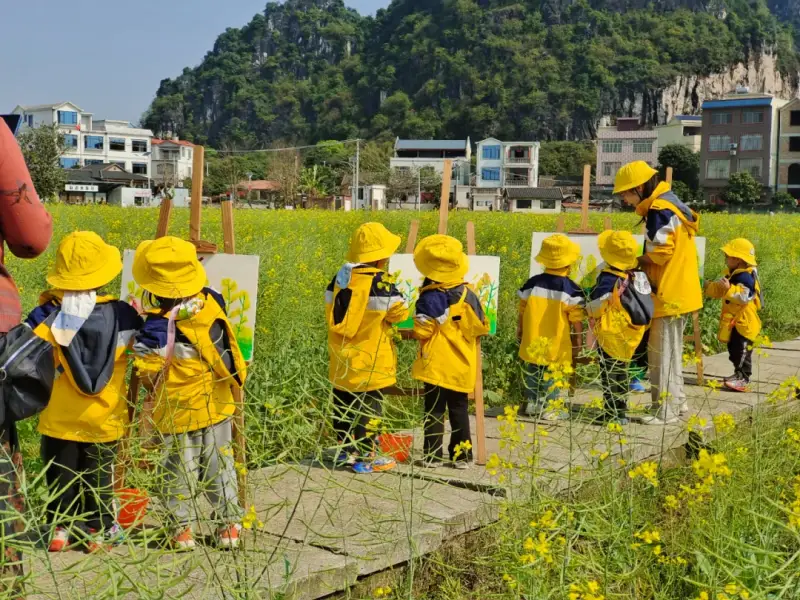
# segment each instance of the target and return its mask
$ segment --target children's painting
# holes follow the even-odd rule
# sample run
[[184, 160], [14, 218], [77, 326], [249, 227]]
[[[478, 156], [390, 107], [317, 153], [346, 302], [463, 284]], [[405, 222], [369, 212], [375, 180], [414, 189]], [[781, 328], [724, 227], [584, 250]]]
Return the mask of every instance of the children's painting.
[[[593, 287], [599, 274], [603, 267], [603, 261], [600, 254], [596, 235], [574, 234], [568, 234], [569, 238], [580, 246], [581, 252], [579, 259], [573, 266], [569, 276], [584, 289], [589, 289]], [[534, 232], [532, 238], [532, 247], [530, 271], [530, 276], [541, 274], [544, 270], [543, 266], [535, 260], [540, 251], [543, 240], [555, 234], [551, 232]], [[700, 237], [695, 239], [698, 255], [699, 275], [702, 279], [704, 273], [706, 238]], [[633, 237], [639, 246], [640, 255], [643, 251], [644, 235], [637, 235]]]
[[[220, 254], [199, 255], [207, 274], [207, 286], [221, 293], [225, 301], [227, 314], [236, 335], [237, 341], [245, 360], [249, 361], [253, 358], [258, 278], [259, 256]], [[135, 306], [142, 307], [142, 289], [136, 285], [132, 275], [132, 267], [135, 250], [125, 250], [122, 280], [122, 292], [120, 297]]]
[[[464, 280], [471, 285], [479, 297], [490, 324], [490, 335], [495, 335], [497, 330], [498, 300], [499, 292], [500, 258], [493, 256], [469, 256], [470, 268]], [[412, 317], [398, 326], [401, 329], [408, 330], [413, 329], [413, 317], [415, 305], [424, 278], [415, 266], [412, 254], [397, 254], [390, 259], [389, 272], [395, 277], [397, 287], [409, 302]]]

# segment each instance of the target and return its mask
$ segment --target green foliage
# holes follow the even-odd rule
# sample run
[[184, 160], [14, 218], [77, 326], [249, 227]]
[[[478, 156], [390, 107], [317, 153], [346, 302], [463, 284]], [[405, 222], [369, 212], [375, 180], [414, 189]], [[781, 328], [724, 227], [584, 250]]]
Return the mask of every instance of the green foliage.
[[792, 207], [797, 206], [797, 200], [790, 194], [786, 192], [779, 192], [773, 196], [773, 203], [780, 206], [788, 207]]
[[59, 161], [65, 149], [64, 136], [60, 133], [57, 125], [28, 128], [19, 135], [18, 141], [37, 193], [42, 200], [57, 200], [59, 193], [63, 190], [66, 179], [66, 175]]
[[697, 191], [699, 187], [699, 181], [700, 159], [699, 154], [694, 152], [689, 148], [685, 146], [677, 144], [668, 145], [661, 149], [658, 156], [660, 168], [663, 177], [667, 167], [673, 167], [673, 182], [682, 182], [693, 192]]
[[730, 204], [743, 205], [751, 205], [757, 203], [761, 198], [763, 194], [763, 186], [748, 172], [738, 172], [730, 175], [729, 182], [724, 194], [726, 202]]
[[542, 142], [540, 150], [539, 171], [540, 175], [577, 178], [582, 176], [584, 165], [591, 164], [595, 168], [596, 158], [596, 148], [592, 142]]
[[702, 194], [690, 188], [687, 184], [682, 181], [674, 180], [672, 184], [672, 191], [685, 203], [691, 204], [701, 201]]

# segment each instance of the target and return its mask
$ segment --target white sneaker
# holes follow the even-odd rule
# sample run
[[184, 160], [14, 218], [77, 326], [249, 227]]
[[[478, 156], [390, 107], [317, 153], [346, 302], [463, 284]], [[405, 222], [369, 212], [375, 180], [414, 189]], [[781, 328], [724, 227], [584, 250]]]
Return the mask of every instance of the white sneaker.
[[640, 418], [641, 423], [646, 425], [665, 426], [663, 425], [673, 424], [678, 422], [678, 416], [668, 416], [661, 414], [657, 413], [655, 414], [651, 414], [645, 415]]
[[680, 416], [684, 416], [690, 412], [690, 408], [688, 402], [684, 401], [681, 405], [679, 411]]
[[546, 410], [542, 412], [539, 416], [539, 420], [550, 422], [560, 421], [569, 419], [569, 413], [565, 410], [562, 409], [558, 410]]

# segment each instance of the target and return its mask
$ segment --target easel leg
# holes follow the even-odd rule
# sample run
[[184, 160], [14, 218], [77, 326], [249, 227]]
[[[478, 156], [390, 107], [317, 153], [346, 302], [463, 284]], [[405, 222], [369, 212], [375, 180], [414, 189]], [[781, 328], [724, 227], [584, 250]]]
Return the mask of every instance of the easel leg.
[[231, 389], [233, 394], [234, 402], [236, 407], [232, 423], [234, 446], [234, 461], [243, 468], [237, 470], [238, 494], [240, 504], [244, 509], [247, 505], [246, 440], [245, 431], [245, 421], [243, 393], [240, 387], [234, 385]]
[[697, 364], [697, 381], [700, 386], [704, 385], [704, 375], [703, 352], [701, 332], [699, 320], [699, 312], [694, 312], [692, 316], [694, 344], [695, 348], [695, 357], [700, 360]]
[[[475, 400], [476, 430], [476, 440], [477, 444], [476, 455], [476, 463], [479, 465], [486, 465], [486, 459], [485, 418], [484, 403], [482, 365], [482, 352], [481, 341], [479, 337], [476, 343], [476, 380], [474, 396]], [[470, 221], [467, 224], [467, 247], [469, 255], [476, 255], [475, 227], [474, 223]]]

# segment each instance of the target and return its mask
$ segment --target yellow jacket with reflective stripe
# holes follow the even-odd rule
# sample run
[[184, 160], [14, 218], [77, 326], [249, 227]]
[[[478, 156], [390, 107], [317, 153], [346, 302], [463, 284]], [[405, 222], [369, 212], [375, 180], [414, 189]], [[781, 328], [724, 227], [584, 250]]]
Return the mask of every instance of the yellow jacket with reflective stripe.
[[630, 361], [642, 340], [649, 325], [634, 325], [620, 295], [620, 287], [628, 277], [628, 273], [608, 267], [601, 272], [587, 304], [587, 312], [593, 324], [593, 330], [601, 349], [612, 358], [623, 361]]
[[477, 295], [466, 283], [448, 287], [425, 280], [417, 302], [414, 323], [414, 333], [420, 344], [418, 355], [412, 369], [412, 376], [420, 381], [459, 392], [472, 392], [475, 388], [477, 373], [477, 338], [489, 334], [489, 325]]
[[396, 383], [397, 356], [394, 340], [394, 326], [408, 319], [408, 304], [395, 285], [388, 280], [384, 271], [364, 265], [347, 264], [339, 271], [326, 290], [326, 319], [328, 330], [329, 378], [334, 388], [352, 392], [365, 392], [383, 389]]
[[93, 311], [68, 347], [62, 347], [55, 340], [50, 329], [45, 321], [49, 315], [60, 307], [61, 291], [43, 293], [42, 304], [29, 315], [26, 321], [36, 335], [54, 345], [54, 358], [57, 375], [49, 403], [39, 417], [38, 431], [42, 434], [54, 438], [86, 443], [106, 443], [118, 440], [123, 436], [129, 423], [127, 405], [127, 349], [142, 321], [131, 306], [110, 296], [98, 297]]
[[758, 312], [762, 307], [762, 292], [756, 267], [748, 267], [731, 272], [727, 270], [724, 278], [730, 282], [730, 287], [726, 292], [721, 282], [710, 282], [706, 288], [706, 293], [709, 297], [723, 301], [718, 337], [720, 341], [725, 342], [729, 341], [731, 333], [734, 327], [747, 340], [754, 341], [761, 331], [762, 324]]
[[699, 230], [699, 216], [684, 205], [670, 189], [669, 184], [662, 182], [656, 189], [652, 196], [639, 204], [636, 209], [637, 214], [645, 218], [647, 232], [645, 253], [654, 263], [642, 265], [653, 288], [655, 309], [654, 318], [687, 314], [700, 310], [702, 306], [702, 299], [697, 250], [695, 240]]
[[199, 430], [219, 423], [231, 417], [235, 410], [231, 386], [243, 387], [247, 368], [226, 313], [222, 296], [210, 289], [205, 289], [198, 295], [203, 301], [203, 307], [199, 312], [188, 318], [176, 320], [176, 338], [173, 357], [166, 372], [168, 317], [158, 310], [150, 310], [134, 346], [137, 357], [135, 364], [142, 375], [158, 383], [152, 395], [155, 403], [153, 418], [157, 428], [162, 434], [177, 434]]
[[519, 310], [522, 321], [522, 337], [519, 352], [520, 358], [526, 362], [543, 366], [547, 366], [554, 363], [572, 365], [571, 325], [582, 321], [585, 316], [585, 296], [583, 290], [568, 277], [569, 268], [557, 270], [546, 269], [544, 273], [530, 278], [518, 292], [519, 300]]

